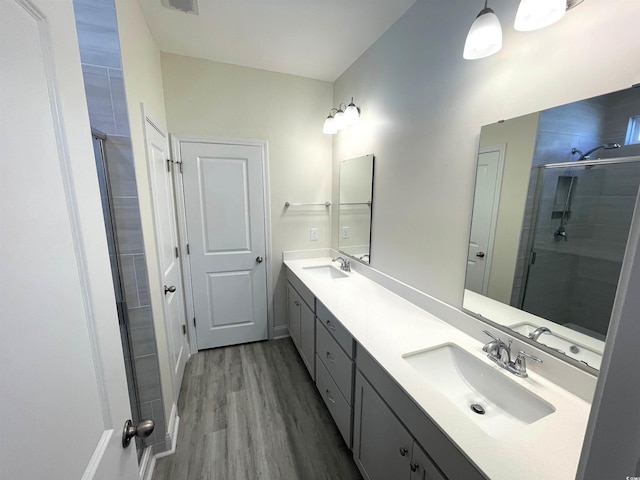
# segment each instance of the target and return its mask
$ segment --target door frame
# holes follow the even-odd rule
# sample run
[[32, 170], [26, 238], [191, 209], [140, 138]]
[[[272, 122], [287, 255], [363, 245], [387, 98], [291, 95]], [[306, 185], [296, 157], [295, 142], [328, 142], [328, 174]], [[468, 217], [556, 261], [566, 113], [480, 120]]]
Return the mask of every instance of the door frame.
[[[501, 191], [503, 180], [507, 144], [499, 144], [497, 145], [492, 145], [478, 148], [478, 157], [482, 154], [494, 152], [498, 152], [499, 154], [493, 205], [489, 230], [489, 236], [486, 248], [486, 255], [485, 266], [482, 285], [482, 295], [486, 295], [488, 290], [492, 264], [496, 229], [500, 204]], [[474, 190], [474, 199], [475, 197], [475, 188]]]
[[[182, 162], [180, 148], [182, 143], [205, 143], [244, 146], [258, 146], [261, 150], [261, 156], [263, 184], [265, 231], [265, 245], [267, 258], [266, 267], [267, 309], [267, 316], [268, 338], [272, 340], [274, 328], [273, 307], [272, 252], [271, 218], [268, 140], [231, 138], [206, 136], [182, 135], [170, 134], [172, 160], [181, 166]], [[191, 271], [187, 252], [188, 234], [186, 227], [186, 214], [183, 181], [180, 177], [180, 181], [176, 183], [176, 200], [177, 206], [180, 259], [185, 280], [184, 287], [188, 330], [190, 339], [196, 339], [196, 330], [193, 320], [195, 315], [193, 293], [191, 285]], [[198, 350], [196, 341], [190, 341], [191, 354], [195, 354]]]

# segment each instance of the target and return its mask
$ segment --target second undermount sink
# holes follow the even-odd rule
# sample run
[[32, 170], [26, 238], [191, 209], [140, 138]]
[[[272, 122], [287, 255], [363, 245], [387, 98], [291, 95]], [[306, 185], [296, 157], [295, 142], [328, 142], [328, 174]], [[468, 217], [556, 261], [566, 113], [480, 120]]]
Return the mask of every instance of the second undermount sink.
[[345, 278], [349, 276], [331, 265], [321, 265], [319, 266], [302, 267], [304, 268], [302, 269], [314, 275], [323, 278], [334, 279]]
[[532, 423], [554, 412], [554, 407], [509, 378], [492, 366], [483, 362], [455, 344], [445, 344], [430, 349], [404, 354], [403, 359], [416, 369], [431, 386], [438, 390], [466, 416], [492, 438], [499, 438], [516, 429]]

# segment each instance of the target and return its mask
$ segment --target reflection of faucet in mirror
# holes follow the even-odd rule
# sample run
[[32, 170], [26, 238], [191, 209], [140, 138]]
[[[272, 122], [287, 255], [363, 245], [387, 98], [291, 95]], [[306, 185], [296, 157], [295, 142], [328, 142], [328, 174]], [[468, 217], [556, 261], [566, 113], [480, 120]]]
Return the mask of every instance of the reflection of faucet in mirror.
[[577, 161], [581, 161], [589, 158], [590, 155], [596, 151], [602, 149], [608, 149], [606, 150], [620, 148], [620, 144], [616, 143], [605, 143], [607, 144], [602, 144], [591, 149], [584, 153], [576, 148], [571, 149], [571, 154], [576, 154], [577, 152], [580, 156]]
[[551, 333], [550, 329], [546, 327], [538, 327], [538, 328], [529, 334], [529, 338], [535, 341], [538, 341], [539, 337], [543, 334], [547, 333]]

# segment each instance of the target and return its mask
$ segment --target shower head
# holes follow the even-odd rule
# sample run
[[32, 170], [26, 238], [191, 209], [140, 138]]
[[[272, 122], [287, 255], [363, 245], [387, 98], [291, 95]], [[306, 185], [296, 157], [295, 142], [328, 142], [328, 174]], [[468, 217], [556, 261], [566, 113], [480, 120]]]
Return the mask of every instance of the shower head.
[[584, 153], [576, 148], [571, 149], [571, 154], [577, 154], [575, 153], [581, 154], [577, 161], [581, 161], [587, 159], [593, 153], [598, 150], [603, 149], [609, 150], [612, 149], [620, 148], [620, 144], [616, 143], [605, 143], [591, 149]]

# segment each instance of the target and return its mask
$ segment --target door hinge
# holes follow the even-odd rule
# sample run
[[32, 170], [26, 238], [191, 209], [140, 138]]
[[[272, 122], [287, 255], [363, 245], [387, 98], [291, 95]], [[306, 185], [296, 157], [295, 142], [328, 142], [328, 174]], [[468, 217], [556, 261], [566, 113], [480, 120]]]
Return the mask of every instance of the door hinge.
[[196, 325], [196, 317], [193, 318], [193, 324], [195, 328]]
[[168, 172], [171, 172], [171, 163], [172, 163], [170, 159], [168, 159], [166, 160], [167, 164], [167, 168]]
[[179, 162], [179, 170], [182, 175], [183, 172], [183, 162]]
[[175, 247], [175, 254], [176, 258], [179, 258], [179, 251], [178, 247]]
[[531, 252], [530, 265], [534, 265], [535, 264], [537, 255], [535, 251], [533, 251]]
[[185, 324], [184, 325], [183, 323], [182, 328], [183, 335], [186, 335], [187, 331], [187, 328]]
[[186, 244], [186, 251], [187, 255], [190, 255], [190, 245], [188, 244]]

